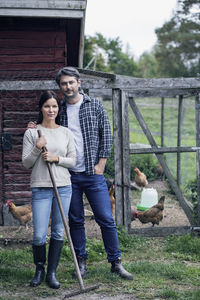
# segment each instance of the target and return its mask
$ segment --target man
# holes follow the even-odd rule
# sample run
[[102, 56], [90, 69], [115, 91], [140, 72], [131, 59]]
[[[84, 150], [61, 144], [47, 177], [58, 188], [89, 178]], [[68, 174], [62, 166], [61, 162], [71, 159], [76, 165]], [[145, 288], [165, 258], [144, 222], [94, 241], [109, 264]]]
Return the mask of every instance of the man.
[[83, 192], [86, 195], [94, 214], [95, 219], [101, 229], [102, 236], [108, 260], [111, 264], [111, 272], [115, 272], [125, 279], [132, 280], [133, 276], [125, 270], [121, 263], [121, 253], [119, 249], [118, 236], [117, 231], [111, 210], [111, 206], [106, 182], [103, 174], [107, 158], [109, 157], [112, 145], [112, 135], [109, 120], [106, 111], [101, 102], [96, 99], [92, 99], [87, 95], [80, 92], [81, 86], [80, 75], [77, 69], [70, 67], [65, 67], [58, 72], [56, 77], [56, 81], [60, 89], [64, 96], [64, 100], [61, 105], [60, 116], [61, 125], [67, 127], [73, 132], [75, 141], [77, 159], [76, 166], [70, 170], [72, 185], [72, 196], [69, 215], [69, 221], [70, 231], [80, 270], [82, 277], [85, 277], [88, 272], [86, 262], [88, 255], [86, 251], [86, 240], [84, 224]]

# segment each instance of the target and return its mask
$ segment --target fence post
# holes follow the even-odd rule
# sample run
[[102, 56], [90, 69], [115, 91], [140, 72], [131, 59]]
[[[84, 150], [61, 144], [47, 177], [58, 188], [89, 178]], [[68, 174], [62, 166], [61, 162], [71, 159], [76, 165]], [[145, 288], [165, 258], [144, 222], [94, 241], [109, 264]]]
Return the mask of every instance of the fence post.
[[[181, 145], [181, 131], [183, 115], [182, 114], [183, 108], [182, 110], [183, 104], [183, 96], [181, 95], [179, 96], [178, 109], [178, 122], [177, 139], [177, 147], [180, 147]], [[181, 153], [179, 152], [177, 152], [177, 185], [180, 186], [180, 182], [181, 166]]]
[[165, 146], [164, 145], [164, 97], [162, 97], [161, 100], [161, 147]]
[[128, 97], [126, 97], [126, 93], [118, 89], [113, 89], [113, 124], [114, 146], [114, 154], [115, 176], [115, 183], [116, 211], [115, 210], [116, 224], [119, 225], [124, 225], [125, 229], [128, 230], [130, 225], [130, 198], [129, 194], [130, 184], [130, 165], [129, 142], [129, 127], [128, 108], [129, 106]]
[[[196, 160], [197, 178], [197, 200], [198, 218], [198, 224], [200, 227], [200, 150], [197, 150], [196, 155]], [[199, 92], [196, 96], [195, 101], [196, 119], [196, 146], [199, 147], [200, 147], [200, 96]]]

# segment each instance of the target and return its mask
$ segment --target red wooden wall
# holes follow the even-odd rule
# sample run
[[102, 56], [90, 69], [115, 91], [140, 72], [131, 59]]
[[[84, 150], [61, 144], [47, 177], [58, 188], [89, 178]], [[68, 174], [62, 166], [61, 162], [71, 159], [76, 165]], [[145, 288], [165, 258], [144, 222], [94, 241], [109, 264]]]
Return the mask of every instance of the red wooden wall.
[[3, 187], [2, 192], [2, 196], [5, 202], [8, 200], [14, 201], [17, 204], [23, 204], [30, 201], [31, 197], [30, 188], [30, 170], [26, 170], [23, 166], [21, 161], [22, 155], [22, 150], [23, 136], [27, 125], [30, 120], [36, 120], [38, 115], [37, 111], [38, 101], [41, 92], [25, 91], [16, 91], [10, 92], [4, 91], [6, 92], [0, 92], [0, 101], [2, 108], [2, 137], [6, 134], [10, 134], [12, 139], [11, 145], [12, 149], [7, 150], [3, 150], [2, 156], [3, 160], [1, 165], [2, 169], [2, 183]]
[[[0, 17], [0, 81], [5, 80], [9, 81], [16, 80], [35, 80], [54, 79], [57, 71], [62, 67], [69, 65], [78, 66], [79, 56], [80, 28], [80, 20], [76, 20], [70, 19], [66, 20], [42, 18]], [[27, 125], [30, 120], [36, 120], [38, 115], [37, 111], [39, 98], [42, 91], [0, 91], [0, 134], [2, 138], [6, 134], [10, 134], [12, 141], [12, 149], [7, 150], [0, 147], [0, 225], [3, 225], [2, 205], [8, 200], [14, 201], [18, 205], [30, 202], [31, 198], [30, 185], [30, 171], [24, 168], [21, 161], [23, 136]]]
[[65, 23], [60, 21], [59, 19], [52, 20], [48, 19], [22, 18], [4, 18], [0, 20], [0, 71], [11, 71], [15, 70], [19, 71], [26, 70], [32, 71], [37, 70], [57, 70], [67, 64], [66, 28]]

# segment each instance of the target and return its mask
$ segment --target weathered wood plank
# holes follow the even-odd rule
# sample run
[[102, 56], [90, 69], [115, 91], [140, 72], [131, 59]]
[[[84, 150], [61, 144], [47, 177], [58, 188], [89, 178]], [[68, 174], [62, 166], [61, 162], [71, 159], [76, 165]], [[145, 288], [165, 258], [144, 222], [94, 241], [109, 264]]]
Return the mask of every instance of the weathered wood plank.
[[11, 174], [5, 174], [5, 178], [3, 179], [5, 179], [4, 183], [7, 184], [19, 184], [23, 183], [26, 184], [30, 183], [30, 176], [28, 176], [24, 174], [19, 174], [15, 175]]
[[181, 227], [158, 227], [140, 228], [130, 228], [129, 231], [130, 234], [135, 234], [148, 237], [163, 237], [173, 235], [182, 235], [189, 234], [193, 232], [192, 227], [188, 226], [183, 226]]
[[76, 18], [80, 19], [84, 17], [84, 10], [74, 9], [49, 9], [30, 9], [27, 8], [23, 9], [7, 8], [3, 8], [1, 9], [0, 10], [0, 16], [5, 16], [3, 17], [9, 16], [28, 17], [41, 17], [60, 18]]
[[164, 112], [165, 108], [164, 103], [165, 105], [164, 101], [164, 97], [162, 97], [161, 100], [161, 147], [165, 146], [164, 145]]
[[[60, 29], [62, 28], [56, 29], [52, 28], [52, 30], [44, 28], [43, 30], [39, 29], [37, 31], [36, 29], [29, 31], [27, 31], [27, 29], [23, 31], [19, 31], [14, 29], [12, 31], [10, 30], [6, 30], [0, 31], [0, 40], [2, 41], [1, 48], [2, 48], [6, 47], [6, 43], [11, 40], [15, 40], [15, 41], [28, 39], [29, 40], [38, 38], [42, 40], [42, 38], [40, 38], [45, 36], [47, 40], [43, 42], [46, 44], [45, 45], [51, 44], [52, 46], [55, 39], [56, 38], [61, 39], [65, 38], [66, 33], [63, 28], [63, 30]], [[26, 45], [27, 48], [30, 48], [30, 45]], [[41, 26], [42, 28], [42, 24], [43, 24], [42, 22]]]
[[[130, 214], [131, 210], [130, 195], [130, 164], [129, 143], [129, 100], [125, 92], [121, 91], [121, 119], [122, 125], [121, 123], [122, 133], [122, 180], [123, 188], [122, 186], [123, 199], [122, 197], [123, 204], [123, 225], [127, 231], [129, 227], [131, 222], [131, 218]], [[118, 168], [116, 171], [118, 172]]]
[[[200, 150], [198, 150], [196, 156], [196, 161], [197, 179], [197, 210], [198, 220], [198, 224], [200, 227]], [[195, 101], [196, 119], [196, 143], [197, 147], [200, 147], [200, 95], [199, 93], [196, 97]]]
[[150, 89], [154, 88], [161, 89], [169, 89], [167, 90], [176, 89], [180, 89], [184, 88], [187, 89], [196, 88], [200, 88], [200, 78], [154, 78], [152, 79], [136, 78], [128, 76], [116, 75], [116, 78], [114, 83], [114, 87], [122, 88], [123, 90], [130, 89]]
[[[193, 226], [195, 223], [193, 215], [192, 205], [185, 199], [182, 193], [172, 175], [166, 163], [162, 154], [156, 154], [156, 155], [162, 167], [165, 174], [168, 179], [170, 184], [176, 195], [188, 219]], [[133, 99], [129, 99], [129, 102], [132, 109], [143, 131], [152, 147], [157, 147], [157, 145], [143, 118], [137, 107], [136, 103]]]
[[[148, 89], [128, 90], [127, 93], [128, 93], [130, 97], [139, 98], [155, 97], [168, 98], [174, 98], [178, 95], [183, 95], [184, 97], [195, 96], [198, 90], [194, 89], [164, 89], [160, 90], [156, 88], [154, 89]], [[90, 95], [103, 97], [107, 99], [111, 99], [112, 95], [112, 92], [109, 88], [108, 90], [109, 84], [110, 83], [106, 83], [107, 87], [106, 89], [96, 89], [98, 90], [93, 89], [92, 82], [90, 81], [91, 82], [86, 84], [91, 86], [90, 93]], [[83, 82], [82, 86], [84, 87], [85, 83]]]
[[[25, 71], [29, 71], [31, 70], [33, 75], [33, 71], [35, 71], [40, 72], [41, 70], [48, 71], [54, 71], [59, 69], [63, 67], [63, 63], [38, 63], [34, 62], [32, 63], [10, 64], [6, 64], [4, 63], [0, 64], [0, 71], [18, 71], [18, 72], [22, 70]], [[29, 90], [36, 90], [30, 87], [32, 86], [29, 86]], [[38, 86], [41, 86], [41, 82], [39, 83], [38, 81]], [[4, 86], [2, 85], [0, 84], [0, 86]], [[11, 88], [12, 90], [14, 89], [12, 88]]]
[[[3, 184], [3, 179], [2, 164], [3, 164], [2, 157], [3, 159], [2, 152], [2, 138], [0, 140], [0, 225], [1, 225], [3, 221], [2, 218], [1, 208], [2, 204], [3, 196], [3, 188], [2, 190]], [[2, 113], [2, 103], [0, 103], [0, 135], [2, 136], [2, 116], [3, 118]]]
[[151, 147], [149, 148], [135, 148], [133, 144], [130, 144], [130, 153], [133, 154], [139, 154], [158, 153], [174, 153], [179, 152], [177, 153], [188, 152], [195, 152], [199, 150], [200, 150], [200, 147], [166, 147], [162, 147], [158, 148], [149, 146]]
[[[177, 95], [196, 95], [199, 90], [200, 92], [200, 88], [197, 84], [196, 87], [190, 88], [171, 89], [171, 88], [163, 90], [163, 92], [157, 88], [153, 88], [149, 91], [141, 87], [141, 91], [139, 90], [132, 91], [128, 91], [129, 96], [134, 97], [174, 97]], [[44, 85], [44, 90], [50, 86], [57, 91], [58, 87], [54, 80], [42, 80], [38, 81], [36, 80], [34, 81], [17, 81], [13, 82], [7, 81], [0, 82], [0, 91], [5, 89], [10, 90], [41, 90]], [[101, 89], [100, 96], [104, 96], [104, 88], [105, 90], [105, 96], [109, 98], [109, 90], [112, 90], [114, 87], [113, 81], [109, 79], [100, 79], [96, 80], [89, 78], [83, 77], [85, 78], [81, 78], [82, 86], [83, 90], [88, 89], [88, 90], [92, 89], [91, 94], [95, 94], [98, 96], [97, 90]], [[40, 64], [36, 65], [36, 67], [32, 66], [29, 63], [28, 68], [34, 67], [34, 69], [38, 69], [39, 67], [44, 68], [44, 65]], [[52, 66], [45, 63], [46, 70], [48, 67], [51, 71]], [[15, 65], [16, 70], [20, 69], [21, 65]], [[0, 69], [7, 71], [5, 63], [4, 68], [0, 67]], [[193, 82], [194, 87], [196, 82]], [[56, 67], [59, 68], [59, 66]]]
[[114, 89], [113, 92], [113, 125], [114, 147], [114, 154], [115, 176], [115, 197], [116, 201], [115, 210], [115, 216], [116, 224], [121, 226], [124, 222], [123, 217], [124, 217], [123, 208], [123, 198], [122, 179], [123, 181], [122, 174], [122, 131], [121, 122], [122, 124], [121, 115], [121, 91], [117, 89]]
[[64, 58], [63, 52], [65, 51], [61, 50], [59, 54], [57, 51], [57, 55], [55, 58], [55, 55], [44, 55], [46, 56], [40, 55], [29, 55], [25, 54], [21, 56], [15, 55], [17, 56], [14, 56], [0, 55], [0, 60], [3, 61], [4, 64], [13, 64], [24, 63], [22, 64], [29, 63], [35, 63], [33, 62], [40, 63], [60, 63], [64, 62], [65, 56]]
[[[178, 113], [178, 120], [177, 137], [177, 147], [181, 147], [181, 131], [183, 119], [183, 95], [179, 96]], [[180, 152], [181, 151], [177, 152], [177, 185], [180, 186], [181, 172], [181, 156]]]
[[87, 1], [85, 0], [59, 0], [8, 0], [10, 1], [5, 0], [1, 0], [0, 6], [0, 10], [3, 8], [13, 8], [22, 9], [26, 8], [43, 9], [47, 9], [51, 10], [58, 9], [67, 9], [72, 10], [74, 9], [83, 10], [87, 7], [86, 6]]

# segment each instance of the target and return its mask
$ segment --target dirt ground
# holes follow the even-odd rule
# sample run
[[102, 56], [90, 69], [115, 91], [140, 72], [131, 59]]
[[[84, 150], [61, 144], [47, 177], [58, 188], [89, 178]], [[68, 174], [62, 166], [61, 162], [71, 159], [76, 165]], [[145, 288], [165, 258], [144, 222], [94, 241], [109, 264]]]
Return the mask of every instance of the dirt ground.
[[[164, 181], [160, 181], [156, 181], [150, 182], [148, 187], [151, 187], [157, 189], [159, 199], [163, 195], [165, 195], [165, 200], [164, 217], [162, 221], [159, 226], [189, 226], [190, 224], [183, 210], [177, 201], [175, 196], [168, 193], [169, 189], [167, 183]], [[4, 245], [8, 244], [12, 241], [17, 244], [24, 243], [31, 243], [33, 230], [33, 227], [30, 225], [28, 229], [25, 229], [25, 227], [18, 227], [0, 226], [0, 242], [4, 244]], [[86, 233], [88, 238], [94, 238], [101, 239], [101, 232], [98, 225], [96, 224], [95, 220], [90, 217], [85, 217], [85, 223]], [[131, 205], [133, 209], [137, 210], [137, 204], [140, 203], [140, 193], [136, 197], [133, 191], [131, 194]], [[151, 227], [151, 224], [141, 224], [139, 220], [136, 220], [131, 223], [131, 228], [140, 228]]]

